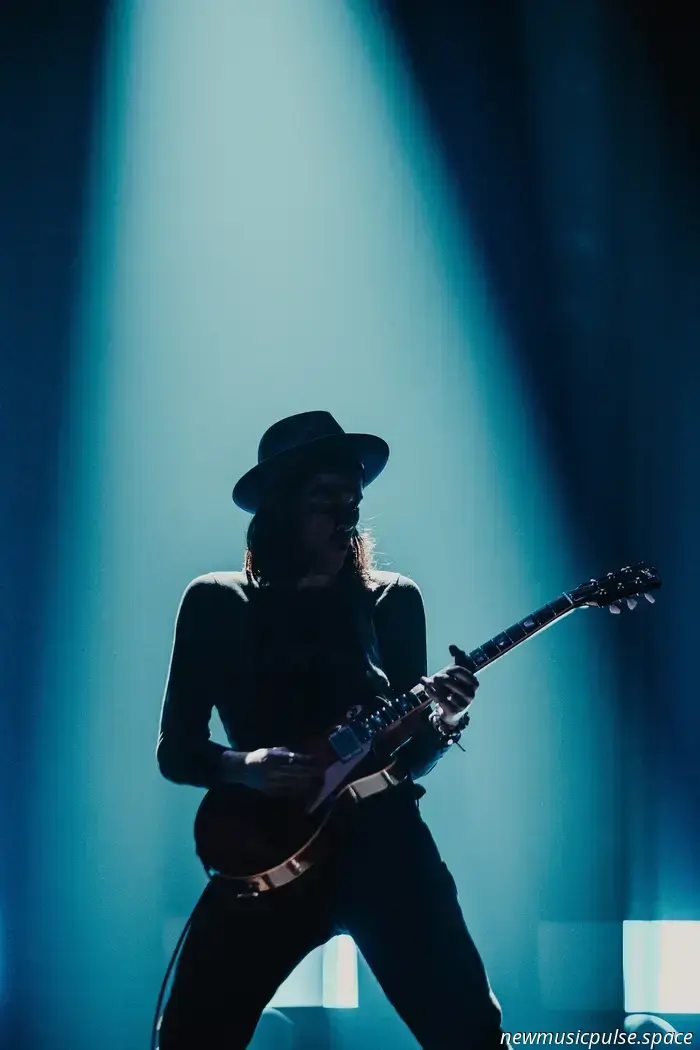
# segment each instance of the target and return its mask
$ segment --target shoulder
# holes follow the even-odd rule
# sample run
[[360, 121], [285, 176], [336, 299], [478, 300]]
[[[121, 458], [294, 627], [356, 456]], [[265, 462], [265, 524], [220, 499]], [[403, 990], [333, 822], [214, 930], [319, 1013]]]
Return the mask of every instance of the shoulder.
[[220, 589], [241, 601], [245, 602], [249, 601], [251, 595], [257, 588], [257, 584], [251, 583], [244, 571], [240, 570], [234, 571], [217, 571], [207, 574], [207, 578], [212, 580]]
[[375, 601], [378, 606], [383, 602], [413, 604], [422, 603], [422, 595], [418, 584], [409, 576], [395, 572], [374, 570], [369, 574], [368, 583], [369, 589], [374, 592]]
[[181, 601], [181, 606], [209, 607], [213, 604], [223, 602], [236, 604], [248, 602], [250, 598], [250, 593], [254, 586], [250, 584], [246, 575], [243, 571], [213, 571], [199, 576], [190, 581], [184, 591]]
[[384, 658], [390, 660], [399, 659], [402, 667], [405, 660], [420, 659], [426, 644], [426, 615], [421, 592], [417, 583], [404, 573], [375, 573], [377, 577], [373, 616]]

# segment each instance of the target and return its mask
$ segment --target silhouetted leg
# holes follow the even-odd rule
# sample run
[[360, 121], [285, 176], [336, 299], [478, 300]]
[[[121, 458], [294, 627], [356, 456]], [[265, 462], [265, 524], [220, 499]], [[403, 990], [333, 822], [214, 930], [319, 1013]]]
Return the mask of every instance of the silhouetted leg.
[[229, 908], [215, 887], [208, 887], [209, 898], [198, 911], [185, 941], [174, 976], [172, 990], [164, 1012], [160, 1033], [160, 1050], [241, 1050], [248, 1046], [263, 1011], [281, 984], [305, 955], [328, 939], [332, 932], [323, 896], [318, 893], [304, 897], [285, 888]]
[[425, 1050], [494, 1050], [501, 1045], [501, 1010], [490, 987], [484, 966], [463, 918], [453, 879], [441, 859], [430, 833], [417, 814], [398, 815], [387, 808], [386, 819], [374, 830], [369, 821], [364, 838], [375, 846], [365, 850], [363, 858], [355, 863], [352, 878], [347, 881], [343, 921], [392, 1004]]

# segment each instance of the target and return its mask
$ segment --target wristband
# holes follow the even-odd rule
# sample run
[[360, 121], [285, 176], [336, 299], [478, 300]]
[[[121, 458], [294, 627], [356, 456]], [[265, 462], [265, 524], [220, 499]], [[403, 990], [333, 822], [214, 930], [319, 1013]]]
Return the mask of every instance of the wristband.
[[470, 721], [470, 716], [466, 711], [457, 723], [450, 725], [443, 720], [438, 709], [434, 709], [429, 716], [429, 720], [432, 727], [442, 738], [446, 743], [450, 743], [458, 741], [462, 732], [468, 725]]

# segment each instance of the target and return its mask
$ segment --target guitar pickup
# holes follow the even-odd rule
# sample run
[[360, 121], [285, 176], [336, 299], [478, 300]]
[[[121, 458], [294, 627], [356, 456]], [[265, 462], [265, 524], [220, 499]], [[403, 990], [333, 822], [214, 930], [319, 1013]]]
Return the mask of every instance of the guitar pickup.
[[356, 734], [349, 726], [340, 726], [331, 733], [328, 738], [329, 743], [337, 754], [341, 761], [347, 761], [361, 753], [363, 749], [363, 746]]

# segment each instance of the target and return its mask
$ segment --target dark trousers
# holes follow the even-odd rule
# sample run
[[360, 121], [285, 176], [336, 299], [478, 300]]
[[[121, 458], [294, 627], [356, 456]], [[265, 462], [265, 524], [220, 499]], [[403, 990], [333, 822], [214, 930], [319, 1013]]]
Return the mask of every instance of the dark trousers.
[[377, 798], [361, 803], [362, 814], [343, 829], [342, 839], [335, 844], [333, 865], [302, 876], [296, 883], [253, 899], [232, 901], [216, 879], [207, 887], [184, 944], [161, 1026], [159, 1050], [243, 1050], [251, 1040], [262, 1012], [280, 985], [307, 953], [341, 931], [351, 935], [393, 1006], [425, 1050], [491, 1050], [501, 1046], [501, 1010], [490, 988], [481, 958], [464, 922], [453, 880], [413, 799]]

